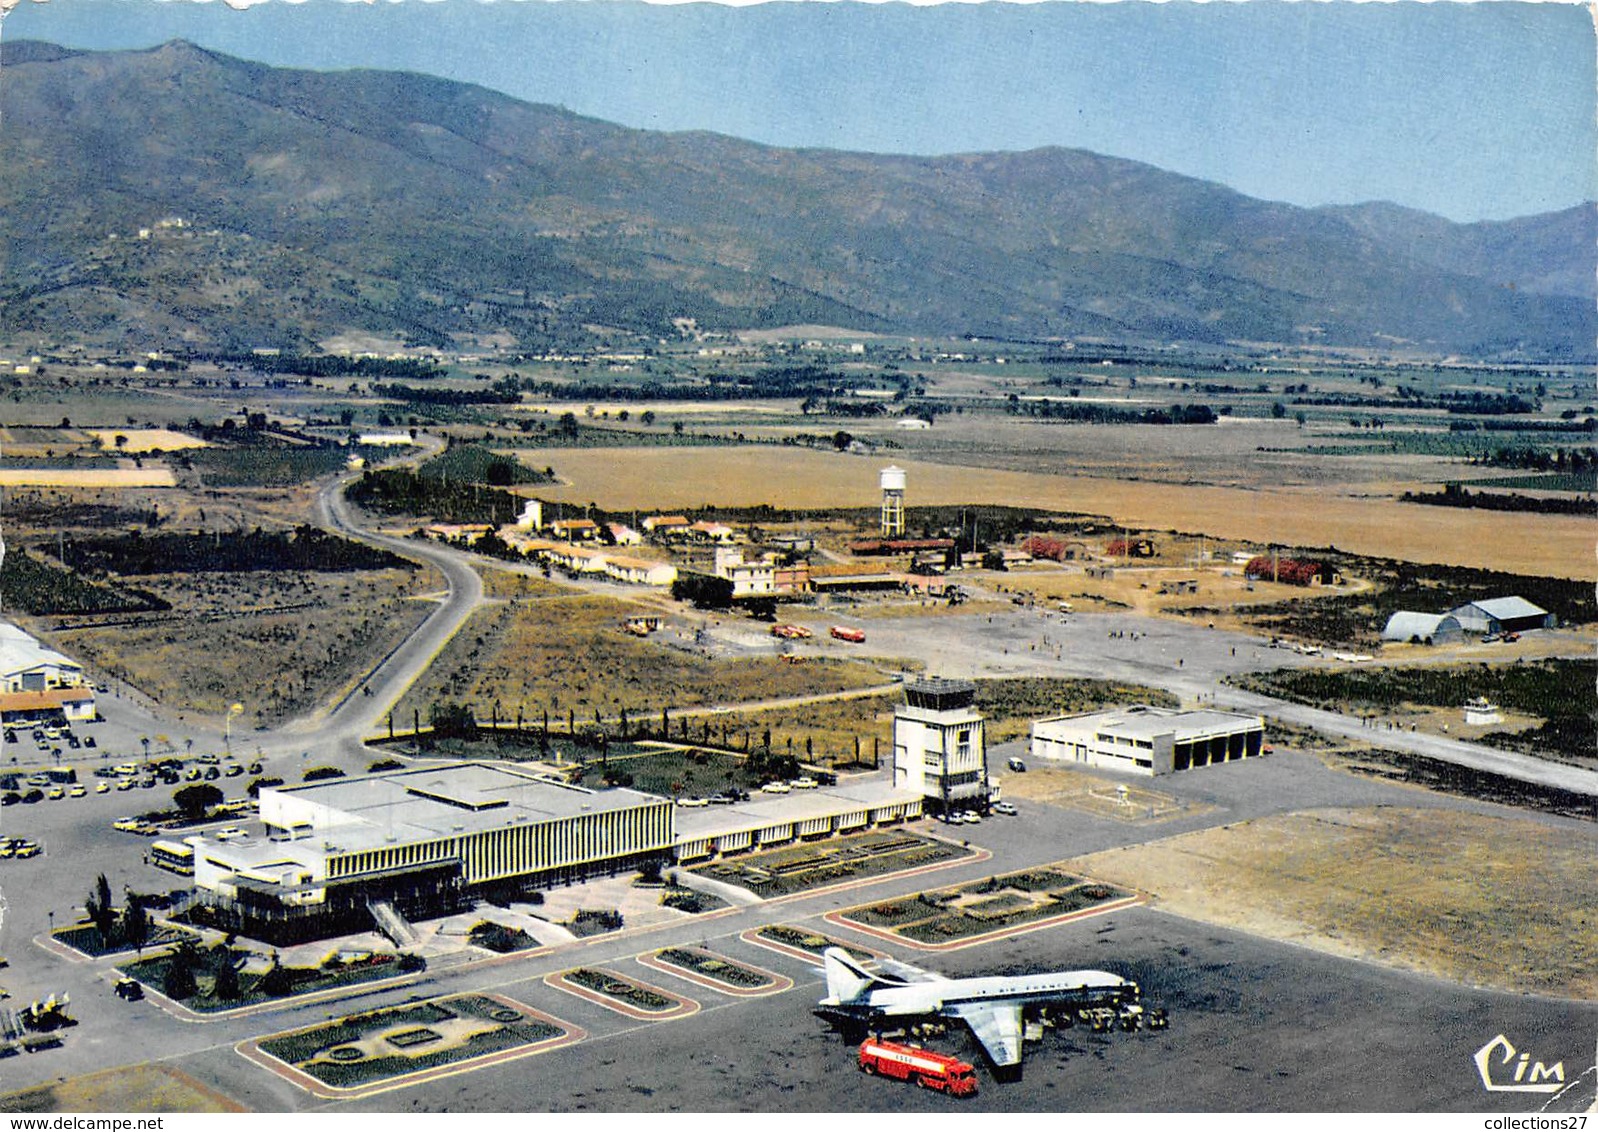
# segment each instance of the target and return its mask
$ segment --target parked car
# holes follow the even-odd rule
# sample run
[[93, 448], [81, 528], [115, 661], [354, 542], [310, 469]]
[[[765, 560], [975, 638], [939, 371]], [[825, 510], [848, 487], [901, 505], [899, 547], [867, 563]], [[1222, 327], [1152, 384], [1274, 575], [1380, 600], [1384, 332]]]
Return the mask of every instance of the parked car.
[[85, 786], [78, 784], [74, 784], [68, 791], [69, 797], [77, 798], [86, 796], [87, 791]]
[[789, 781], [789, 785], [796, 789], [814, 789], [818, 787], [818, 783], [814, 778], [808, 777], [803, 777]]
[[1016, 772], [1025, 772], [1027, 768], [1023, 760], [1017, 757], [1012, 757], [1007, 760], [1007, 766], [1009, 770]]
[[792, 789], [787, 782], [771, 782], [764, 784], [761, 788], [761, 792], [772, 794], [786, 794], [791, 792]]
[[142, 985], [133, 979], [124, 977], [118, 980], [114, 987], [114, 992], [117, 996], [125, 1001], [132, 1002], [139, 1001], [144, 998], [144, 991]]
[[991, 808], [994, 813], [1009, 816], [1017, 816], [1018, 812], [1017, 808], [1011, 803], [1004, 801], [994, 802]]
[[676, 803], [678, 806], [691, 808], [708, 806], [708, 801], [704, 798], [695, 796], [695, 797], [678, 798]]

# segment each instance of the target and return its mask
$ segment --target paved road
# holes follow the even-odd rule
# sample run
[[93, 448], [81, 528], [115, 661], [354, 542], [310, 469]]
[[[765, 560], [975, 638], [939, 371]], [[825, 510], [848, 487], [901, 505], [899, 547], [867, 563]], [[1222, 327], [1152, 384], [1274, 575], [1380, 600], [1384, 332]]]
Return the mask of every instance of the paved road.
[[[1144, 684], [1168, 690], [1188, 700], [1262, 713], [1296, 724], [1361, 740], [1380, 748], [1418, 754], [1515, 779], [1598, 797], [1598, 772], [1440, 736], [1368, 727], [1360, 719], [1236, 689], [1222, 678], [1268, 668], [1332, 666], [1327, 660], [1271, 647], [1264, 639], [1189, 623], [1119, 613], [1058, 615], [1032, 609], [992, 614], [952, 614], [867, 621], [870, 655], [922, 659], [929, 672], [953, 677], [1040, 676], [1088, 677]], [[837, 655], [841, 648], [824, 641], [812, 650]], [[863, 646], [850, 646], [857, 656]]]

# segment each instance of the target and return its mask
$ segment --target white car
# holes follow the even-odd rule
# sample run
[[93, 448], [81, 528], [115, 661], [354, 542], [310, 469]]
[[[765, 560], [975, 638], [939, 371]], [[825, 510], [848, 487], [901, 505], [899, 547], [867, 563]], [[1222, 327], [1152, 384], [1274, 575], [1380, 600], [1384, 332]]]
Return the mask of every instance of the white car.
[[246, 838], [248, 835], [246, 831], [239, 827], [230, 827], [217, 831], [212, 835], [216, 841], [231, 841]]
[[679, 798], [676, 803], [678, 806], [691, 808], [698, 807], [704, 807], [708, 805], [708, 801], [704, 798], [700, 797], [688, 797], [686, 798]]
[[789, 785], [795, 789], [814, 789], [818, 787], [818, 782], [812, 778], [808, 777], [801, 777], [790, 782]]
[[975, 811], [967, 810], [960, 814], [961, 820], [966, 823], [971, 824], [976, 824], [980, 823], [982, 819]]
[[762, 792], [770, 794], [786, 794], [791, 792], [792, 788], [788, 783], [782, 782], [770, 782], [761, 787]]
[[991, 808], [994, 813], [1009, 816], [1015, 816], [1019, 813], [1014, 805], [1008, 802], [1002, 801], [994, 803]]

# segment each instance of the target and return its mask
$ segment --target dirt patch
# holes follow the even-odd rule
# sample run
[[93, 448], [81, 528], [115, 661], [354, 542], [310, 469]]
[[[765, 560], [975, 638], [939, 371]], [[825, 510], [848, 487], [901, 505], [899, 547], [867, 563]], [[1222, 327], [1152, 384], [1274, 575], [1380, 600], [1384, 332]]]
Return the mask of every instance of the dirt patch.
[[101, 1071], [0, 1097], [0, 1111], [15, 1113], [32, 1112], [212, 1113], [248, 1111], [237, 1103], [172, 1066], [150, 1063]]
[[1175, 816], [1208, 812], [1212, 807], [1185, 800], [1146, 787], [1129, 784], [1120, 779], [1034, 765], [1027, 772], [1005, 774], [1001, 780], [1003, 798], [1013, 801], [1021, 800], [1057, 806], [1127, 822], [1162, 821]]
[[1595, 836], [1528, 820], [1432, 810], [1381, 807], [1308, 811], [1255, 820], [1079, 858], [1069, 867], [1153, 894], [1159, 904], [1178, 914], [1338, 954], [1510, 991], [1598, 999], [1598, 938], [1592, 909], [1598, 908], [1598, 872], [1594, 872]]

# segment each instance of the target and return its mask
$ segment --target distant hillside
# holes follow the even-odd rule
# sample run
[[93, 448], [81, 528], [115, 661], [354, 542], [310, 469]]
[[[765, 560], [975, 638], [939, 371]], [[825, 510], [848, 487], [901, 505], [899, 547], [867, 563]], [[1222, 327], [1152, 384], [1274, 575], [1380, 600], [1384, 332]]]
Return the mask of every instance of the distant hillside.
[[0, 337], [74, 338], [133, 346], [305, 346], [342, 332], [400, 333], [414, 342], [464, 346], [493, 334], [533, 348], [605, 332], [663, 334], [677, 316], [724, 328], [820, 323], [876, 331], [1399, 346], [1493, 358], [1576, 359], [1593, 355], [1595, 209], [1466, 226], [1389, 205], [1304, 209], [1264, 201], [1138, 163], [1063, 149], [921, 158], [771, 148], [716, 135], [634, 131], [453, 82], [413, 74], [276, 70], [176, 42], [145, 52], [77, 53], [30, 42], [4, 45], [0, 219], [9, 254], [0, 264]]

